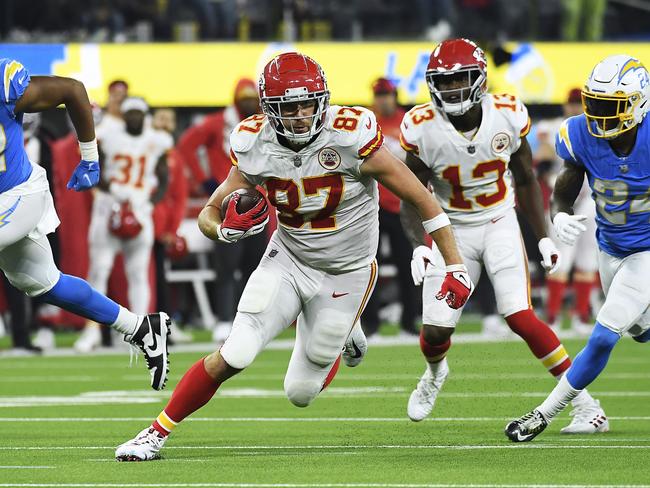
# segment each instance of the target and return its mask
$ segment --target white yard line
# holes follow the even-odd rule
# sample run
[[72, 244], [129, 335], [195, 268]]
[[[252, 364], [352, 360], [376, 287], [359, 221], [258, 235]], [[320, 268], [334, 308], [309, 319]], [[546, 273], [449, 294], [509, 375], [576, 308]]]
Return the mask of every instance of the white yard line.
[[[371, 423], [412, 422], [406, 417], [278, 417], [189, 417], [183, 422], [268, 422], [272, 423], [281, 422], [350, 422]], [[132, 422], [151, 422], [153, 417], [0, 417], [0, 423], [8, 423], [17, 422], [21, 423], [46, 422]], [[424, 422], [506, 422], [512, 419], [507, 417], [436, 417], [424, 419]], [[607, 418], [613, 421], [650, 421], [650, 416], [616, 416]]]
[[7, 484], [0, 483], [0, 487], [28, 487], [59, 488], [127, 488], [144, 487], [185, 488], [225, 488], [229, 487], [238, 488], [307, 488], [311, 487], [320, 488], [360, 488], [364, 487], [375, 488], [497, 488], [650, 488], [650, 485], [617, 485], [595, 484], [584, 485], [580, 484], [468, 484], [427, 484], [411, 483], [407, 484], [401, 483], [372, 483], [362, 482], [360, 483], [157, 483], [153, 484], [143, 483], [30, 483]]
[[0, 469], [53, 469], [56, 467], [54, 466], [22, 466], [16, 465], [18, 466], [0, 466]]
[[[530, 443], [520, 444], [504, 444], [493, 445], [274, 445], [235, 445], [213, 446], [200, 445], [194, 446], [167, 446], [165, 451], [176, 450], [239, 450], [246, 451], [250, 450], [271, 451], [296, 450], [408, 450], [498, 450], [521, 449], [536, 449], [547, 450], [566, 449], [589, 450], [613, 449], [620, 450], [634, 449], [649, 450], [650, 445], [583, 445]], [[26, 451], [70, 450], [113, 450], [116, 446], [0, 446], [0, 451], [15, 451], [19, 450]]]

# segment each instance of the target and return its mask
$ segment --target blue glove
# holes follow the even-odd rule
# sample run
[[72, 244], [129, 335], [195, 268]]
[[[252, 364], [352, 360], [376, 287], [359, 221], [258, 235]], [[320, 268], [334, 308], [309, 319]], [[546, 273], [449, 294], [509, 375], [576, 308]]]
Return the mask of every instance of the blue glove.
[[81, 160], [79, 164], [75, 169], [70, 179], [67, 184], [67, 189], [73, 189], [76, 191], [83, 191], [89, 189], [99, 183], [100, 173], [99, 161], [89, 161]]

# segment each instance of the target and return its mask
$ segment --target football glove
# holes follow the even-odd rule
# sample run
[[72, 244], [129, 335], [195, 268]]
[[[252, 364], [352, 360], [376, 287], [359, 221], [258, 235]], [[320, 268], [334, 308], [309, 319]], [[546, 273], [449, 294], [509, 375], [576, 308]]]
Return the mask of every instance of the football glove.
[[415, 248], [412, 255], [411, 266], [411, 272], [413, 281], [416, 287], [417, 286], [421, 285], [425, 277], [427, 264], [433, 265], [435, 258], [432, 249], [427, 246], [422, 245]]
[[77, 167], [75, 169], [67, 184], [67, 189], [72, 189], [76, 191], [83, 191], [91, 188], [99, 183], [100, 171], [99, 161], [91, 161], [81, 160]]
[[574, 245], [581, 233], [587, 230], [585, 225], [582, 222], [586, 220], [587, 216], [578, 214], [576, 215], [570, 215], [564, 212], [558, 212], [553, 220], [553, 226], [560, 241], [568, 245]]
[[235, 193], [230, 199], [222, 223], [217, 226], [217, 235], [219, 241], [227, 243], [233, 243], [245, 238], [262, 232], [269, 220], [269, 208], [266, 199], [262, 199], [251, 209], [241, 214], [238, 213], [236, 207], [240, 197], [239, 193]]
[[541, 266], [550, 274], [554, 273], [559, 267], [561, 258], [560, 253], [555, 244], [550, 238], [544, 236], [538, 243], [538, 248], [542, 257]]
[[455, 264], [446, 266], [446, 275], [440, 289], [435, 298], [439, 300], [445, 299], [449, 307], [456, 309], [460, 308], [466, 303], [474, 288], [466, 267], [464, 264]]

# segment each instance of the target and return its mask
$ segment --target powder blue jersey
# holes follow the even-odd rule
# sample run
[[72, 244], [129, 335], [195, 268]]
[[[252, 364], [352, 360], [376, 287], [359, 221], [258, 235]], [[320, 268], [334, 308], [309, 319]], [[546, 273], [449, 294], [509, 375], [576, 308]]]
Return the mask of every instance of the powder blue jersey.
[[10, 59], [0, 58], [0, 81], [1, 85], [0, 102], [0, 194], [26, 181], [31, 175], [32, 167], [24, 148], [24, 144], [22, 124], [22, 113], [15, 113], [14, 109], [17, 101], [23, 94], [30, 82], [30, 76], [26, 69], [18, 62]]
[[635, 146], [629, 155], [623, 157], [616, 154], [610, 146], [606, 139], [596, 138], [589, 133], [584, 114], [567, 119], [563, 122], [556, 137], [556, 151], [558, 156], [571, 163], [585, 168], [597, 209], [597, 239], [601, 250], [615, 257], [623, 257], [637, 252], [650, 250], [650, 122], [645, 121], [639, 124]]

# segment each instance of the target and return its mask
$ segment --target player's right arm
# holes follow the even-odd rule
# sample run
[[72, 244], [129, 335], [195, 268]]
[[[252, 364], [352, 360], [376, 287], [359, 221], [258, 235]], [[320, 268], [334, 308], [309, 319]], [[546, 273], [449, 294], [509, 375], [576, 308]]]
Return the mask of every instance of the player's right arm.
[[570, 215], [573, 215], [573, 206], [582, 188], [585, 176], [585, 168], [580, 166], [569, 160], [564, 160], [564, 165], [556, 180], [552, 197], [552, 219], [560, 212], [564, 212]]
[[77, 191], [86, 190], [97, 184], [99, 180], [99, 160], [91, 105], [84, 84], [71, 78], [52, 76], [33, 76], [23, 94], [17, 101], [14, 109], [16, 113], [29, 112], [27, 113], [40, 112], [54, 108], [62, 104], [65, 105], [77, 133], [82, 160], [75, 170], [67, 186]]
[[382, 147], [366, 158], [361, 167], [361, 174], [372, 177], [392, 192], [404, 202], [413, 205], [422, 221], [421, 226], [432, 237], [444, 259], [446, 266], [446, 276], [436, 297], [439, 300], [444, 299], [451, 308], [457, 309], [464, 305], [473, 289], [473, 285], [456, 244], [449, 219], [440, 206], [438, 202], [407, 166], [387, 149]]
[[573, 245], [581, 233], [586, 231], [586, 227], [582, 222], [588, 218], [584, 215], [573, 215], [573, 205], [581, 190], [584, 180], [586, 171], [575, 152], [570, 133], [572, 125], [579, 121], [575, 118], [564, 120], [556, 137], [556, 152], [564, 161], [563, 167], [556, 180], [551, 203], [552, 224], [559, 239], [566, 244]]
[[[406, 202], [402, 202], [400, 210], [400, 218], [402, 226], [407, 236], [414, 248], [426, 245], [424, 237], [424, 230], [421, 221], [421, 217], [414, 206]], [[431, 175], [431, 171], [418, 157], [407, 151], [406, 156], [405, 164], [417, 178], [426, 189]]]
[[[243, 175], [236, 166], [233, 166], [230, 171], [226, 179], [213, 193], [199, 215], [198, 220], [199, 228], [204, 235], [210, 239], [215, 240], [219, 240], [218, 229], [222, 223], [221, 212], [221, 205], [225, 197], [234, 191], [240, 189], [249, 189], [256, 188]], [[236, 203], [233, 198], [230, 202]]]
[[95, 132], [91, 106], [83, 83], [74, 79], [55, 76], [32, 76], [29, 84], [21, 98], [17, 101], [15, 111], [33, 113], [55, 108], [62, 104], [65, 105], [77, 133], [79, 141], [86, 142], [95, 140]]

